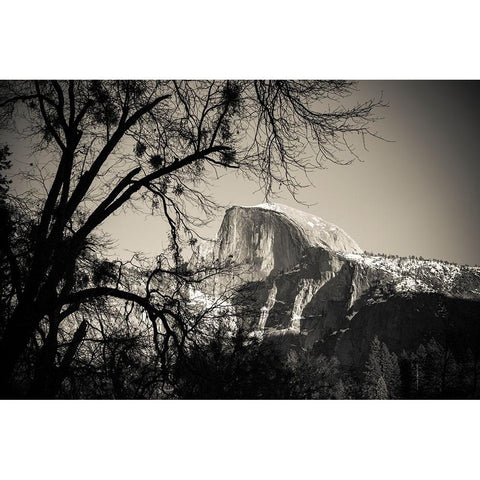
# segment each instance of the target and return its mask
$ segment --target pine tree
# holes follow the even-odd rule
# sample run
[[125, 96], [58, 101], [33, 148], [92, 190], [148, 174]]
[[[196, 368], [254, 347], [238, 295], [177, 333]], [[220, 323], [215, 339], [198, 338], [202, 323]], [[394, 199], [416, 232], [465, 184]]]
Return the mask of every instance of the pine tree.
[[376, 335], [371, 344], [369, 356], [365, 365], [364, 380], [362, 388], [362, 396], [368, 399], [372, 399], [376, 398], [377, 392], [377, 386], [379, 379], [382, 375], [382, 371], [380, 361], [381, 343]]
[[380, 364], [382, 372], [382, 375], [387, 386], [391, 398], [397, 398], [399, 393], [400, 387], [400, 371], [399, 366], [398, 359], [395, 353], [389, 351], [388, 347], [382, 342], [380, 353]]
[[375, 399], [390, 399], [389, 394], [386, 382], [385, 381], [383, 376], [380, 376], [377, 382], [376, 388], [375, 391]]
[[426, 368], [425, 368], [427, 356], [427, 351], [424, 345], [422, 343], [418, 348], [416, 352], [412, 355], [412, 359], [414, 380], [414, 398], [422, 398], [428, 395], [426, 391], [426, 377], [425, 379]]
[[417, 389], [419, 398], [444, 398], [455, 394], [460, 389], [461, 391], [460, 368], [451, 350], [437, 342], [433, 337], [426, 346], [420, 345], [413, 357], [414, 368], [418, 370], [415, 381], [418, 385]]
[[383, 343], [379, 341], [378, 336], [372, 340], [369, 356], [365, 365], [364, 380], [362, 388], [362, 394], [364, 398], [397, 398], [400, 385], [400, 371], [397, 356], [389, 351], [388, 347]]
[[411, 398], [416, 395], [416, 364], [414, 360], [413, 355], [408, 352], [404, 350], [401, 354], [399, 359], [400, 381], [400, 385], [399, 398], [406, 399]]

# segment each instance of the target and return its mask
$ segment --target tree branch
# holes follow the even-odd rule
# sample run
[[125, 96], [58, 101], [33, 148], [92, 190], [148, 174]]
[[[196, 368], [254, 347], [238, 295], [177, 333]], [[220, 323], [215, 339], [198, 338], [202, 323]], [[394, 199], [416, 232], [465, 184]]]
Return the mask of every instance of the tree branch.
[[195, 153], [186, 157], [182, 161], [177, 161], [138, 180], [130, 185], [117, 199], [106, 206], [106, 201], [101, 204], [90, 216], [83, 226], [80, 228], [75, 236], [78, 241], [84, 240], [93, 229], [99, 225], [114, 212], [130, 199], [132, 195], [150, 182], [184, 167], [212, 153], [230, 150], [230, 147], [224, 146], [215, 146]]
[[[126, 120], [122, 122], [123, 116], [117, 128], [110, 139], [106, 144], [99, 154], [89, 170], [82, 176], [69, 201], [66, 211], [67, 219], [71, 216], [84, 197], [101, 168], [108, 157], [127, 131], [146, 113], [152, 109], [162, 101], [170, 97], [170, 95], [163, 95], [139, 109], [130, 117]], [[129, 109], [125, 109], [125, 113]]]
[[[65, 146], [58, 133], [52, 125], [45, 108], [44, 101], [47, 99], [42, 94], [40, 90], [39, 83], [38, 81], [35, 81], [35, 87], [37, 92], [37, 96], [39, 100], [40, 108], [42, 116], [48, 131], [50, 132], [57, 143], [60, 147], [62, 151], [65, 151]], [[50, 99], [49, 103], [53, 103]]]

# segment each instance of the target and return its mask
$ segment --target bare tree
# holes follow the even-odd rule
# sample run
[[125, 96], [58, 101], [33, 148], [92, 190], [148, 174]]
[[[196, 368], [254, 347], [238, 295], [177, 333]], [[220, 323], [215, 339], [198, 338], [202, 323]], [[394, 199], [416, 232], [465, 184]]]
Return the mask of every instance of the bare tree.
[[[370, 129], [379, 100], [345, 106], [344, 101], [356, 87], [349, 81], [227, 81], [52, 81], [0, 82], [0, 120], [5, 132], [12, 131], [22, 136], [35, 154], [35, 158], [23, 174], [30, 187], [28, 195], [2, 194], [2, 214], [8, 227], [1, 231], [2, 262], [7, 266], [10, 290], [0, 344], [0, 388], [3, 396], [20, 396], [14, 373], [29, 365], [31, 382], [27, 389], [35, 396], [53, 396], [87, 335], [88, 320], [79, 320], [60, 349], [59, 342], [63, 325], [82, 312], [82, 308], [100, 298], [111, 297], [137, 305], [147, 313], [153, 327], [155, 343], [161, 330], [164, 336], [159, 351], [174, 342], [180, 350], [185, 337], [177, 334], [184, 326], [186, 301], [175, 287], [172, 294], [162, 295], [158, 292], [159, 277], [186, 284], [198, 280], [198, 273], [182, 269], [181, 248], [186, 243], [196, 243], [195, 227], [215, 213], [216, 203], [205, 194], [204, 186], [218, 169], [235, 169], [259, 181], [268, 198], [277, 183], [296, 195], [302, 175], [328, 161], [338, 162], [337, 153], [343, 149], [349, 153], [346, 164], [355, 158], [349, 134], [376, 135]], [[137, 208], [143, 204], [163, 214], [170, 228], [170, 263], [162, 259], [142, 276], [143, 286], [134, 288], [125, 278], [125, 266], [101, 260], [101, 251], [105, 244], [99, 233], [102, 223], [121, 208]], [[24, 358], [33, 340], [39, 352], [30, 365]], [[200, 206], [200, 214], [192, 215], [191, 204]], [[88, 254], [96, 251], [95, 262]]]

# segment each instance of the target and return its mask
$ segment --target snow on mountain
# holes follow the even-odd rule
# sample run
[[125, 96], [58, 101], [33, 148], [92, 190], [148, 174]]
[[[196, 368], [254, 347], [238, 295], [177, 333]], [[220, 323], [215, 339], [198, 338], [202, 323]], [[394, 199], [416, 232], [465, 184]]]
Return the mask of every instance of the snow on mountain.
[[480, 269], [477, 267], [461, 266], [437, 260], [431, 260], [408, 257], [402, 257], [382, 255], [352, 254], [345, 254], [344, 258], [369, 268], [384, 272], [390, 276], [396, 293], [420, 292], [425, 293], [432, 293], [437, 292], [449, 295], [461, 295], [465, 297], [476, 297], [480, 292], [476, 292], [475, 285], [480, 285]]
[[[413, 292], [432, 293], [436, 292], [451, 295], [459, 295], [465, 298], [477, 298], [480, 294], [480, 268], [455, 265], [447, 262], [383, 255], [372, 255], [365, 253], [345, 231], [333, 224], [313, 215], [281, 204], [265, 203], [254, 206], [233, 206], [226, 211], [222, 224], [214, 240], [199, 243], [195, 256], [197, 260], [209, 262], [233, 260], [237, 264], [245, 267], [245, 274], [238, 280], [243, 283], [250, 281], [262, 281], [273, 274], [297, 272], [305, 259], [305, 253], [314, 247], [329, 253], [330, 263], [335, 257], [337, 263], [347, 261], [378, 281], [391, 287], [390, 291], [396, 293], [409, 293]], [[314, 270], [317, 268], [331, 270], [331, 266], [311, 265]]]

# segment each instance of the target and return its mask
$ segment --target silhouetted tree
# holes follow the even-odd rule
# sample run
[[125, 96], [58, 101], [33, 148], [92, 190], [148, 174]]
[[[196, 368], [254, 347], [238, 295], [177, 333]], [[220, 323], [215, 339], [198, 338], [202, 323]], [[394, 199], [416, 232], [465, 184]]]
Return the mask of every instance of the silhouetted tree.
[[305, 399], [317, 399], [344, 398], [345, 394], [344, 386], [339, 376], [338, 365], [338, 360], [334, 357], [328, 358], [323, 355], [317, 355], [309, 350], [293, 350], [289, 352], [287, 364], [292, 373], [291, 378], [290, 395], [292, 398]]
[[[26, 395], [51, 397], [56, 394], [89, 330], [89, 319], [81, 316], [83, 305], [100, 298], [111, 297], [134, 303], [143, 309], [152, 325], [153, 343], [165, 359], [168, 349], [182, 350], [190, 329], [185, 320], [189, 315], [185, 300], [186, 284], [196, 281], [197, 273], [180, 270], [182, 246], [196, 239], [193, 228], [214, 213], [215, 203], [203, 193], [202, 186], [220, 169], [234, 169], [259, 181], [267, 196], [278, 183], [294, 195], [300, 185], [298, 175], [328, 161], [348, 163], [355, 157], [348, 134], [368, 135], [377, 102], [371, 101], [347, 107], [339, 102], [351, 93], [354, 85], [343, 81], [37, 81], [4, 82], [0, 82], [0, 123], [5, 132], [19, 131], [36, 156], [21, 171], [30, 189], [27, 195], [7, 195], [2, 212], [11, 228], [1, 229], [0, 243], [12, 292], [0, 342], [0, 389], [4, 397]], [[102, 263], [104, 241], [98, 233], [103, 222], [119, 210], [143, 205], [163, 215], [170, 228], [170, 258], [151, 264], [142, 284], [132, 287], [122, 263]], [[336, 154], [342, 146], [353, 154], [347, 159], [339, 159]], [[11, 205], [22, 213], [20, 222], [12, 222]], [[197, 205], [203, 213], [199, 216], [188, 213], [191, 204]], [[97, 259], [96, 267], [87, 253], [93, 251]], [[175, 285], [165, 294], [159, 286]], [[19, 386], [19, 371], [27, 383]], [[58, 341], [63, 330], [65, 341]]]
[[418, 396], [425, 398], [444, 398], [453, 394], [453, 392], [459, 388], [458, 366], [451, 350], [443, 346], [432, 337], [426, 346], [420, 345], [414, 357], [415, 369], [418, 368]]
[[172, 389], [174, 397], [188, 399], [277, 399], [296, 398], [291, 386], [292, 378], [292, 371], [287, 365], [285, 355], [276, 344], [270, 342], [264, 343], [259, 338], [250, 336], [247, 331], [240, 328], [232, 332], [227, 332], [221, 324], [218, 329], [211, 333], [205, 342], [197, 342], [189, 347], [185, 355], [177, 359], [173, 371]]

